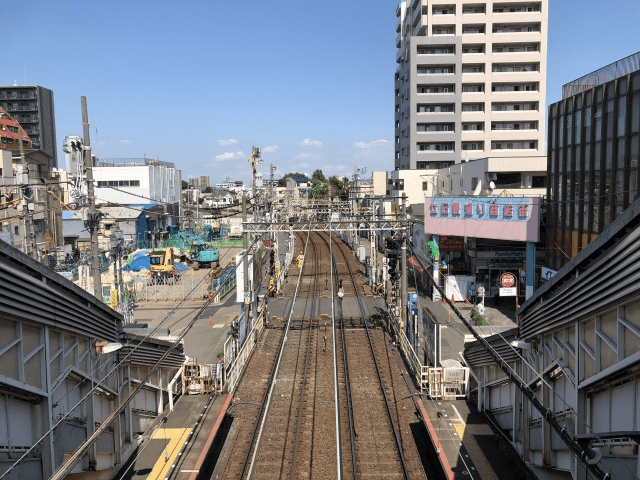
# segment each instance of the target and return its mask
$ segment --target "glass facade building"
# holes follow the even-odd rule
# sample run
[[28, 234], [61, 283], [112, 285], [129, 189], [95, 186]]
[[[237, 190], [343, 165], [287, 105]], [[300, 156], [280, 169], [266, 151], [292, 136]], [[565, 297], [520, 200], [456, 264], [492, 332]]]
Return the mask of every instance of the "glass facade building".
[[564, 99], [549, 106], [548, 117], [548, 178], [547, 191], [548, 205], [545, 223], [548, 232], [547, 245], [547, 267], [557, 270], [566, 264], [592, 241], [639, 196], [638, 164], [640, 120], [640, 52], [563, 86]]

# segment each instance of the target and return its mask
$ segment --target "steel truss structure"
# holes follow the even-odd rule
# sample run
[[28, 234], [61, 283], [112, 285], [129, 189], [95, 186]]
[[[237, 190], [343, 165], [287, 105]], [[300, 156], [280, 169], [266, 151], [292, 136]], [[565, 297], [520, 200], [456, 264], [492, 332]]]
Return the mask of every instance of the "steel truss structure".
[[343, 220], [332, 222], [307, 222], [303, 221], [287, 222], [246, 222], [242, 223], [244, 229], [250, 233], [268, 233], [287, 232], [332, 231], [359, 231], [363, 230], [372, 231], [379, 231], [400, 230], [406, 226], [406, 222], [399, 220], [369, 220], [365, 221]]

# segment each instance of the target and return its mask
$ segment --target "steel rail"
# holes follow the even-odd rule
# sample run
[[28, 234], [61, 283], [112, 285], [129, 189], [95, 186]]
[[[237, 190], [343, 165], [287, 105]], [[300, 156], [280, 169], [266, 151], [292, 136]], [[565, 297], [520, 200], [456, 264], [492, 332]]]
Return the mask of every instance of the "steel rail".
[[[346, 340], [344, 334], [343, 314], [342, 309], [342, 302], [340, 305], [340, 322], [342, 349], [343, 365], [345, 376], [345, 388], [346, 392], [350, 437], [352, 461], [354, 480], [358, 480], [357, 464], [355, 450], [355, 433], [352, 402], [348, 361], [346, 354]], [[338, 278], [337, 264], [332, 254], [331, 256], [331, 264], [330, 268], [336, 273], [336, 281]], [[324, 242], [328, 243], [325, 238], [321, 236]], [[337, 338], [334, 328], [334, 339]], [[332, 293], [334, 289], [334, 285], [332, 283]]]
[[340, 251], [344, 259], [348, 269], [350, 277], [354, 286], [356, 298], [357, 298], [364, 323], [372, 355], [376, 368], [380, 385], [388, 415], [391, 425], [402, 467], [405, 479], [410, 480], [410, 477], [407, 468], [402, 449], [402, 447], [393, 416], [386, 392], [386, 388], [382, 377], [379, 365], [369, 330], [365, 311], [362, 299], [358, 293], [357, 286], [352, 270], [344, 251], [340, 247]]
[[[247, 469], [247, 465], [249, 465], [249, 470], [247, 475], [247, 479], [251, 479], [264, 429], [276, 380], [277, 375], [284, 351], [285, 346], [297, 295], [300, 287], [303, 269], [301, 268], [299, 274], [295, 292], [289, 309], [288, 318], [274, 366], [268, 381], [266, 389], [247, 450], [241, 471], [238, 479], [242, 480]], [[254, 453], [249, 464], [249, 458], [251, 455], [251, 449], [255, 445]], [[309, 230], [304, 252], [306, 253], [310, 232]], [[256, 442], [256, 435], [259, 440]]]
[[307, 381], [307, 372], [309, 361], [309, 354], [311, 346], [311, 342], [313, 321], [313, 314], [315, 310], [316, 299], [316, 295], [318, 288], [318, 252], [315, 243], [311, 240], [314, 250], [315, 281], [314, 284], [314, 289], [311, 302], [311, 308], [309, 318], [309, 332], [307, 342], [307, 348], [303, 376], [303, 380], [301, 388], [301, 392], [300, 403], [298, 411], [296, 431], [294, 442], [294, 448], [292, 458], [292, 464], [291, 468], [290, 479], [293, 480], [295, 475], [295, 467], [299, 441], [299, 437], [303, 407], [305, 393], [305, 389]]

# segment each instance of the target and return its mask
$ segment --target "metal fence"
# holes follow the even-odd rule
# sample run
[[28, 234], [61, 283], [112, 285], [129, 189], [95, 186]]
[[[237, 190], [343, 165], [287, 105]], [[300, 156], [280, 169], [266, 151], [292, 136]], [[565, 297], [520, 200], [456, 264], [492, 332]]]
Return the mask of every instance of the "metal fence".
[[184, 300], [201, 300], [208, 297], [210, 285], [210, 280], [204, 277], [208, 272], [208, 270], [195, 272], [189, 271], [182, 275], [172, 277], [160, 278], [155, 281], [150, 278], [144, 278], [133, 276], [137, 301], [146, 301], [163, 302]]

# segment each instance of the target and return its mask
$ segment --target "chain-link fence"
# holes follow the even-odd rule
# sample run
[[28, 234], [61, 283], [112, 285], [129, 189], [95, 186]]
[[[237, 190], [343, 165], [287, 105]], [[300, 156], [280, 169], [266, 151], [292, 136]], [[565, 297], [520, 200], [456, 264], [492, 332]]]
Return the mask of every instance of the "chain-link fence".
[[189, 270], [183, 274], [173, 277], [159, 278], [155, 280], [151, 278], [144, 278], [133, 276], [135, 287], [137, 301], [168, 302], [187, 300], [200, 300], [204, 299], [208, 296], [211, 286], [211, 281], [208, 275], [211, 270], [203, 270], [195, 271]]

